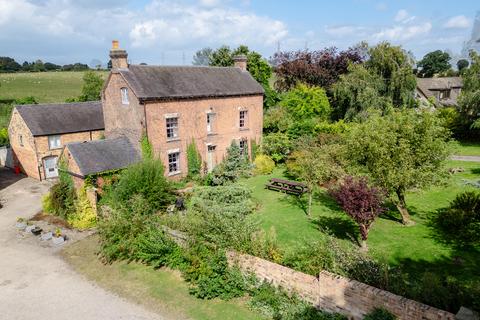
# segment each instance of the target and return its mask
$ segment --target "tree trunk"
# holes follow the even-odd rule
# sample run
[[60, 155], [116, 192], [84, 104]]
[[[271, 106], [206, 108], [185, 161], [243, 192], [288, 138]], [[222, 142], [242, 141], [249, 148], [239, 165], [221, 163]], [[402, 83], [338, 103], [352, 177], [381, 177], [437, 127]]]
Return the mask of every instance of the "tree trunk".
[[400, 213], [402, 218], [402, 223], [405, 225], [413, 225], [415, 221], [412, 221], [406, 205], [405, 199], [405, 195], [403, 190], [397, 190], [396, 192], [398, 199], [397, 203], [396, 201], [396, 206]]
[[361, 245], [360, 250], [362, 252], [368, 252], [368, 248], [367, 241], [362, 239], [361, 241]]
[[369, 226], [361, 223], [359, 225], [361, 241], [360, 242], [360, 251], [363, 252], [367, 252], [368, 250], [367, 241], [369, 229]]
[[308, 209], [308, 212], [307, 213], [310, 218], [311, 216], [311, 210], [312, 204], [313, 192], [311, 192], [313, 191], [309, 192]]

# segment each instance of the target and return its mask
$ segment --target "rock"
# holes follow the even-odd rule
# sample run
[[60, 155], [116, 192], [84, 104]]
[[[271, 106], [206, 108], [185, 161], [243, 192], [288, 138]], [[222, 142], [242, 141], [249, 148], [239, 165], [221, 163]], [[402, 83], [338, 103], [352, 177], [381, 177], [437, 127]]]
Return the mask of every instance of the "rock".
[[41, 236], [41, 240], [45, 241], [49, 241], [48, 240], [52, 239], [53, 235], [53, 233], [51, 232], [45, 232], [47, 233], [43, 233]]
[[27, 227], [26, 225], [25, 232], [27, 232], [27, 233], [32, 231], [32, 230], [36, 228], [36, 226], [34, 225], [28, 225]]
[[65, 241], [64, 237], [62, 236], [58, 237], [53, 237], [52, 239], [52, 243], [55, 245], [62, 245]]
[[462, 306], [456, 315], [456, 319], [459, 320], [480, 320], [479, 314], [476, 312]]
[[20, 230], [24, 230], [27, 226], [28, 225], [24, 222], [17, 222], [15, 226], [16, 226], [16, 228]]

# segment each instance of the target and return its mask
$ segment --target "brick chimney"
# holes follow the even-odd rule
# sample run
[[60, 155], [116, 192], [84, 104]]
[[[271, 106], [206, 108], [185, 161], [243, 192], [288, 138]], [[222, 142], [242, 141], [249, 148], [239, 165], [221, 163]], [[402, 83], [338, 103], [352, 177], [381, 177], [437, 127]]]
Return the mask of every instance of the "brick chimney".
[[239, 68], [243, 71], [247, 71], [247, 57], [244, 55], [238, 55], [233, 57], [234, 65], [235, 67]]
[[128, 64], [127, 59], [128, 55], [126, 51], [122, 49], [119, 48], [119, 41], [117, 40], [113, 40], [112, 43], [112, 47], [110, 51], [110, 56], [112, 64], [112, 70], [115, 69], [126, 69], [128, 68]]

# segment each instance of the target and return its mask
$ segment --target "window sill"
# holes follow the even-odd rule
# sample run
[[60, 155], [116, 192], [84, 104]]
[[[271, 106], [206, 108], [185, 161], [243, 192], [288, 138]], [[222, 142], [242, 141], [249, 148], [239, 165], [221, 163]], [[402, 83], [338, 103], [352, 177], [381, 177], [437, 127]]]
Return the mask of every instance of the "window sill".
[[238, 129], [241, 131], [248, 131], [249, 129], [250, 128], [245, 128], [243, 127]]
[[179, 138], [167, 138], [167, 142], [174, 142], [182, 140]]
[[181, 171], [177, 171], [173, 172], [169, 172], [168, 174], [169, 178], [171, 176], [173, 176], [181, 174]]
[[60, 150], [64, 147], [60, 146], [62, 147], [54, 148], [49, 148], [49, 152], [50, 151]]
[[217, 133], [215, 133], [211, 132], [206, 134], [208, 135], [206, 136], [215, 136], [219, 134]]

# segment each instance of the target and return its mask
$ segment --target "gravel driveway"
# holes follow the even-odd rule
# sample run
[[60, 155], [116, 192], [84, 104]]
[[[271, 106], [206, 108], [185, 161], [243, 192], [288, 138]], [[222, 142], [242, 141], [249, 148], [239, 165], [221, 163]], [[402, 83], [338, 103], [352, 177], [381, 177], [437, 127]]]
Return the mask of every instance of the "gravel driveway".
[[[48, 183], [35, 181], [29, 178], [23, 178], [7, 186], [2, 185], [0, 189], [0, 197], [4, 206], [0, 211], [0, 318], [7, 320], [47, 319], [52, 320], [63, 319], [76, 320], [103, 319], [107, 320], [132, 319], [164, 319], [95, 285], [73, 271], [52, 248], [38, 246], [38, 239], [31, 236], [23, 237], [14, 227], [17, 217], [30, 218], [41, 209], [41, 197], [48, 189]], [[0, 167], [0, 181], [5, 181], [10, 173]]]

